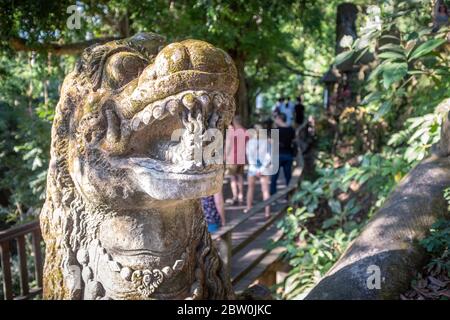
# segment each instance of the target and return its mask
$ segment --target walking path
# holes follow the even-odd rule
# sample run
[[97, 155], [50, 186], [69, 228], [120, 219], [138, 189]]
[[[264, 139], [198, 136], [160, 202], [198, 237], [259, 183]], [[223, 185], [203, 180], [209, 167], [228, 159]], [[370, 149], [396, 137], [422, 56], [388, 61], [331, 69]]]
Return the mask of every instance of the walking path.
[[[227, 221], [227, 225], [221, 229], [234, 228], [231, 235], [232, 255], [230, 272], [234, 289], [238, 292], [244, 290], [256, 280], [274, 262], [278, 260], [280, 253], [285, 249], [279, 247], [273, 248], [269, 248], [270, 243], [279, 239], [282, 235], [280, 230], [276, 226], [276, 222], [284, 216], [288, 203], [287, 198], [284, 196], [271, 205], [271, 210], [272, 216], [269, 220], [264, 217], [264, 209], [263, 207], [247, 219], [243, 221], [247, 214], [242, 211], [245, 209], [245, 204], [231, 205], [225, 205], [225, 212]], [[261, 187], [258, 180], [255, 190], [254, 206], [263, 201]], [[285, 178], [281, 173], [278, 180], [278, 193], [286, 191]], [[225, 181], [223, 190], [225, 199], [232, 197], [231, 190], [229, 183]], [[291, 184], [297, 182], [301, 170], [295, 169]], [[248, 183], [244, 182], [244, 196], [246, 195]], [[213, 238], [217, 238], [217, 235], [213, 234]], [[220, 234], [221, 230], [217, 232]]]

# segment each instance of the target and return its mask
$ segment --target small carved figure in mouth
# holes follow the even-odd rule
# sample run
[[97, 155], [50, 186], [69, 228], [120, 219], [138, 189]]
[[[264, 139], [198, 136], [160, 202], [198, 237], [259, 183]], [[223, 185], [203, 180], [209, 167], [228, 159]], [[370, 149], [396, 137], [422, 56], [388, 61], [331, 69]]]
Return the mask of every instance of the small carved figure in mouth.
[[[205, 151], [215, 139], [211, 131], [221, 135], [230, 122], [235, 110], [234, 96], [238, 83], [237, 71], [231, 58], [223, 51], [203, 41], [187, 40], [165, 46], [165, 38], [151, 33], [140, 33], [130, 38], [91, 47], [85, 50], [74, 71], [67, 76], [63, 84], [52, 130], [51, 162], [49, 167], [46, 202], [41, 214], [41, 224], [46, 246], [46, 258], [44, 282], [44, 294], [45, 298], [92, 299], [113, 297], [132, 299], [165, 297], [174, 298], [233, 298], [230, 282], [210, 238], [202, 216], [199, 198], [217, 192], [222, 183], [223, 164], [205, 157]], [[102, 243], [99, 252], [108, 257], [103, 263], [81, 261], [76, 258], [89, 250], [91, 243]], [[85, 277], [80, 288], [74, 285], [73, 265], [80, 267]], [[154, 252], [130, 258], [113, 249], [124, 248], [141, 252]], [[125, 296], [117, 295], [124, 282], [134, 285]], [[198, 236], [197, 241], [186, 241], [194, 235]], [[181, 253], [177, 248], [180, 244], [185, 245]], [[164, 261], [164, 265], [159, 265], [156, 261]]]
[[[131, 134], [129, 143], [134, 146], [132, 152], [127, 156], [131, 163], [161, 172], [169, 173], [197, 174], [208, 173], [220, 169], [223, 162], [208, 161], [204, 154], [204, 148], [211, 142], [211, 138], [208, 134], [212, 132], [220, 136], [224, 129], [224, 115], [229, 109], [233, 110], [235, 108], [226, 104], [233, 104], [233, 97], [220, 92], [188, 91], [152, 103], [139, 112], [130, 119]], [[111, 119], [107, 130], [118, 131], [113, 126], [117, 123]], [[223, 147], [219, 143], [215, 151], [219, 153]], [[171, 132], [165, 129], [172, 128]]]

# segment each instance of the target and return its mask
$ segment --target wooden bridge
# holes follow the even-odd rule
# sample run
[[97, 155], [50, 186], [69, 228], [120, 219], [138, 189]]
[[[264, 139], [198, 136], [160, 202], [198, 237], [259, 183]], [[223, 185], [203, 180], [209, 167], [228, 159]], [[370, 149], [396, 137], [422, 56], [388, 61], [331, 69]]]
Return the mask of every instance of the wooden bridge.
[[[243, 212], [244, 206], [226, 206], [227, 224], [212, 235], [218, 247], [219, 252], [229, 271], [235, 291], [240, 292], [257, 280], [264, 276], [273, 279], [268, 282], [274, 282], [275, 272], [269, 268], [278, 261], [283, 248], [279, 247], [269, 248], [270, 240], [277, 240], [281, 237], [281, 233], [276, 227], [276, 222], [285, 215], [288, 204], [287, 200], [297, 187], [301, 171], [296, 167], [289, 187], [279, 185], [279, 191], [267, 200], [262, 202], [259, 183], [255, 189], [255, 205], [248, 213]], [[42, 277], [44, 244], [42, 240], [39, 224], [37, 220], [0, 232], [0, 247], [3, 294], [4, 300], [40, 298], [42, 290]], [[264, 218], [264, 209], [265, 205], [271, 205], [272, 218], [268, 219]], [[224, 188], [225, 198], [230, 193], [229, 186], [225, 183]], [[32, 269], [27, 265], [32, 262]], [[30, 274], [30, 269], [35, 271]]]

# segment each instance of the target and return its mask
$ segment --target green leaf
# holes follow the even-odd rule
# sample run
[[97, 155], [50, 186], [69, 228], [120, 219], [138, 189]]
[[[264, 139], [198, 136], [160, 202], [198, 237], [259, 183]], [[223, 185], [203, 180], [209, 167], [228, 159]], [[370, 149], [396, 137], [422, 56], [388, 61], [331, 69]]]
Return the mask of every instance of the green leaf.
[[410, 61], [424, 56], [428, 54], [441, 45], [447, 41], [444, 39], [432, 39], [423, 43], [413, 50], [408, 60]]
[[397, 37], [392, 35], [384, 35], [379, 38], [384, 39], [393, 40], [400, 41], [400, 38]]
[[391, 108], [391, 102], [389, 101], [385, 101], [381, 106], [375, 115], [374, 120], [374, 121], [378, 121], [381, 118], [387, 113], [388, 113]]
[[328, 219], [323, 222], [322, 227], [323, 229], [327, 229], [337, 224], [337, 219], [334, 217]]
[[385, 65], [384, 64], [383, 73], [383, 84], [386, 89], [387, 89], [394, 83], [399, 81], [404, 78], [408, 71], [408, 67], [407, 63], [403, 62], [392, 62], [394, 63], [389, 63]]
[[338, 65], [348, 60], [353, 56], [354, 52], [351, 50], [347, 51], [342, 52], [336, 56], [334, 63], [334, 64]]
[[366, 105], [374, 101], [380, 100], [382, 97], [382, 93], [378, 91], [375, 91], [371, 93], [367, 95], [366, 95], [361, 103], [361, 105]]
[[355, 60], [355, 63], [358, 63], [363, 56], [369, 51], [369, 47], [367, 47], [363, 49], [358, 55]]
[[393, 51], [404, 54], [405, 53], [405, 49], [401, 46], [397, 44], [392, 43], [388, 43], [380, 47], [379, 50], [383, 50], [381, 51], [388, 50]]
[[408, 35], [406, 39], [406, 41], [412, 41], [418, 39], [419, 35], [415, 30], [414, 32], [413, 32], [409, 34]]
[[426, 72], [421, 70], [412, 70], [408, 71], [408, 73], [409, 75], [413, 75], [426, 74]]
[[379, 58], [384, 59], [389, 59], [394, 60], [399, 59], [404, 60], [406, 59], [405, 54], [392, 51], [387, 51], [378, 55]]
[[337, 213], [338, 214], [342, 212], [342, 209], [341, 204], [338, 200], [332, 199], [331, 198], [328, 202], [329, 205], [333, 213]]

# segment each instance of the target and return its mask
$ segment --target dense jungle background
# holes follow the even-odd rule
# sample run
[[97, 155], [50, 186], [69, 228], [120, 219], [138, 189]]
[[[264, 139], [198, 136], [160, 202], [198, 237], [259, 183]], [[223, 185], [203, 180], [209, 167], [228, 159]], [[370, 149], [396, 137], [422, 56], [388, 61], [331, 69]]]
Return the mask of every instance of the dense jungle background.
[[[35, 219], [44, 200], [49, 155], [50, 131], [55, 108], [64, 76], [73, 69], [79, 53], [90, 44], [129, 36], [140, 31], [151, 31], [165, 35], [169, 41], [190, 38], [203, 39], [227, 51], [236, 63], [241, 81], [237, 96], [238, 111], [247, 125], [268, 114], [280, 95], [291, 97], [303, 96], [306, 113], [314, 122], [314, 140], [308, 154], [310, 166], [305, 172], [287, 215], [278, 225], [286, 235], [281, 242], [286, 247], [285, 258], [291, 266], [288, 278], [274, 290], [281, 299], [301, 298], [329, 269], [406, 174], [420, 161], [429, 155], [433, 144], [439, 140], [441, 125], [448, 109], [436, 107], [450, 96], [450, 42], [448, 25], [437, 27], [434, 18], [436, 2], [428, 0], [349, 1], [353, 6], [341, 7], [341, 14], [357, 16], [353, 34], [342, 31], [338, 7], [343, 1], [334, 0], [260, 1], [247, 0], [145, 1], [76, 1], [81, 14], [80, 28], [69, 28], [67, 22], [72, 1], [2, 1], [0, 17], [0, 230]], [[431, 256], [425, 270], [417, 270], [418, 274], [405, 298], [422, 298], [447, 299], [450, 293], [434, 295], [427, 277], [449, 276], [450, 264], [448, 248], [450, 243], [450, 221], [443, 220], [436, 224], [422, 244]], [[450, 200], [450, 191], [442, 196]], [[256, 107], [257, 96], [261, 103]]]

